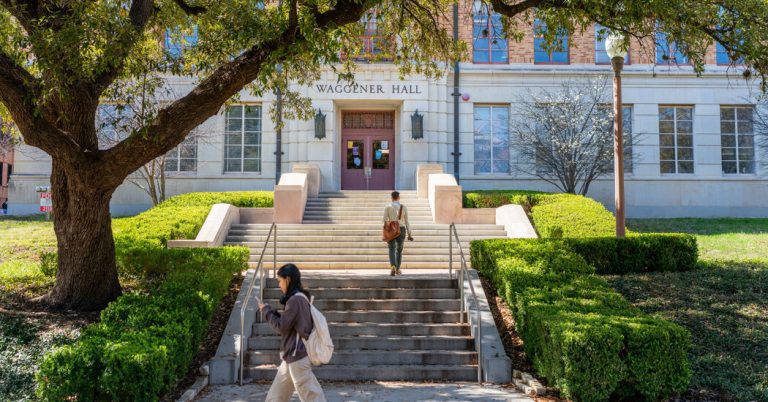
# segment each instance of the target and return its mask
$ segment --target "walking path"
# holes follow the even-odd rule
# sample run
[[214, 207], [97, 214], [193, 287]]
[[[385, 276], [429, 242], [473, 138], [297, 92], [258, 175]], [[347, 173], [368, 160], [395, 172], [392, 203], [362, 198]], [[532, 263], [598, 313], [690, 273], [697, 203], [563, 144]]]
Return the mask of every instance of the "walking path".
[[[488, 384], [464, 383], [419, 383], [397, 382], [377, 382], [373, 383], [326, 383], [322, 385], [328, 402], [359, 402], [368, 401], [372, 402], [421, 401], [521, 401], [531, 402], [534, 400], [514, 388]], [[271, 384], [247, 384], [243, 386], [232, 385], [208, 386], [195, 401], [199, 402], [245, 402], [264, 401]], [[295, 393], [291, 401], [300, 401]]]

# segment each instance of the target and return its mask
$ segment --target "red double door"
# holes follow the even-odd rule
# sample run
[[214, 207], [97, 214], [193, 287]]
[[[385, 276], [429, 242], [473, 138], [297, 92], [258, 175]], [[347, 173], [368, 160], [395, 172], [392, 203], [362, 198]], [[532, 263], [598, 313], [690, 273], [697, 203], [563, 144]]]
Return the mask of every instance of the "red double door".
[[341, 190], [389, 190], [394, 189], [395, 175], [395, 146], [393, 129], [343, 129], [342, 138]]

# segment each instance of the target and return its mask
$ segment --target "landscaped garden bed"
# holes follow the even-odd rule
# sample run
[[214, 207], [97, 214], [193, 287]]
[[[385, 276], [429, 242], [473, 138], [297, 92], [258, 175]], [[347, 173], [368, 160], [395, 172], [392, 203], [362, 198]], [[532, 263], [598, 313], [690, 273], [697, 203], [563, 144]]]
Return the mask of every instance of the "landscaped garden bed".
[[[177, 380], [186, 374], [207, 332], [209, 320], [232, 283], [246, 267], [249, 251], [242, 247], [228, 247], [215, 249], [165, 249], [165, 243], [171, 239], [195, 237], [213, 203], [224, 202], [243, 207], [272, 207], [272, 192], [233, 192], [188, 194], [172, 198], [152, 209], [134, 217], [113, 219], [113, 224], [119, 273], [125, 293], [101, 312], [98, 322], [82, 327], [96, 318], [80, 321], [65, 340], [46, 341], [48, 335], [33, 319], [25, 318], [26, 324], [6, 323], [9, 314], [4, 314], [1, 340], [29, 356], [26, 366], [31, 368], [11, 390], [2, 390], [23, 399], [32, 397], [31, 375], [37, 366], [41, 367], [37, 374], [37, 396], [44, 400], [156, 400], [172, 389]], [[55, 239], [49, 235], [45, 244], [32, 251], [22, 261], [2, 261], [1, 276], [12, 278], [10, 283], [6, 282], [0, 296], [4, 308], [15, 311], [40, 309], [28, 302], [30, 298], [45, 293], [54, 282], [41, 272], [41, 259], [35, 253], [49, 253], [55, 249]], [[55, 344], [67, 344], [39, 359], [41, 346], [45, 353]], [[51, 223], [40, 223], [40, 230], [52, 234]], [[4, 218], [0, 224], [19, 225], [13, 218]], [[38, 284], [31, 292], [28, 283]], [[0, 364], [13, 364], [5, 359]], [[26, 270], [19, 274], [19, 266]], [[23, 239], [20, 244], [33, 240]]]
[[[768, 399], [768, 326], [768, 306], [763, 297], [768, 289], [768, 262], [764, 251], [768, 241], [768, 219], [720, 219], [630, 220], [630, 234], [626, 240], [614, 240], [613, 216], [594, 201], [577, 196], [523, 191], [466, 192], [464, 206], [495, 207], [508, 203], [524, 205], [537, 229], [548, 240], [521, 240], [483, 241], [473, 245], [473, 254], [482, 246], [515, 247], [524, 249], [497, 253], [494, 259], [502, 269], [486, 275], [509, 305], [517, 331], [509, 337], [511, 341], [534, 337], [533, 345], [523, 344], [540, 375], [547, 375], [550, 386], [558, 386], [565, 396], [575, 396], [562, 379], [563, 372], [552, 374], [551, 363], [557, 349], [545, 344], [529, 330], [537, 313], [548, 312], [569, 319], [584, 315], [612, 317], [616, 310], [630, 312], [628, 316], [657, 328], [687, 329], [692, 343], [686, 355], [691, 368], [690, 386], [678, 390], [677, 400], [764, 400]], [[610, 274], [586, 280], [572, 276], [558, 284], [560, 274], [568, 278], [575, 266], [584, 267], [578, 256], [598, 273]], [[669, 237], [644, 232], [684, 232], [697, 234], [701, 257], [696, 263], [696, 243], [691, 236], [673, 234]], [[577, 400], [602, 399], [600, 395], [593, 393], [577, 396]], [[546, 348], [543, 363], [537, 363], [536, 354]], [[544, 322], [556, 321], [553, 327], [564, 321], [545, 316]], [[582, 224], [590, 219], [599, 223], [591, 227]], [[668, 357], [659, 357], [658, 364], [671, 361]], [[579, 213], [578, 203], [585, 204], [584, 213]], [[580, 332], [570, 327], [570, 336]], [[617, 389], [632, 389], [623, 383]], [[722, 260], [736, 257], [741, 261]], [[517, 358], [522, 354], [516, 345]], [[602, 361], [587, 353], [595, 361]]]

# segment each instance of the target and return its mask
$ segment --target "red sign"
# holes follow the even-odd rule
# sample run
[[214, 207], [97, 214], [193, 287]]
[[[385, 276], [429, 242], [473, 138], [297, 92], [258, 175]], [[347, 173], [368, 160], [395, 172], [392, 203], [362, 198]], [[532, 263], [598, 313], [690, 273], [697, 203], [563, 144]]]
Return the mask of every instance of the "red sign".
[[51, 193], [44, 192], [40, 192], [40, 212], [52, 212], [52, 209], [53, 205], [51, 197]]

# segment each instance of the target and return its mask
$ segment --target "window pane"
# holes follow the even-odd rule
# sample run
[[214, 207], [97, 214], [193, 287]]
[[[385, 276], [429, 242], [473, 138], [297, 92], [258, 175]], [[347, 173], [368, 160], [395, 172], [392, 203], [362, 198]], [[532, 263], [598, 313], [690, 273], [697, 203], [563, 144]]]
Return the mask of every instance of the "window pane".
[[251, 132], [256, 132], [261, 131], [261, 120], [257, 119], [245, 119], [244, 130], [244, 131]]
[[508, 161], [502, 160], [494, 160], [493, 165], [493, 172], [496, 173], [509, 173], [509, 169], [510, 169]]
[[193, 160], [196, 156], [196, 146], [194, 145], [186, 145], [182, 144], [181, 146], [180, 144], [180, 157], [183, 158], [193, 158]]
[[689, 162], [685, 161], [687, 162], [679, 162], [678, 165], [678, 173], [687, 174], [695, 173], [694, 172], [693, 162]]
[[664, 148], [660, 149], [660, 160], [665, 161], [673, 160], [675, 159], [675, 155], [674, 148]]
[[735, 147], [736, 145], [736, 137], [732, 135], [722, 135], [721, 138], [721, 146], [724, 147]]
[[260, 118], [261, 116], [261, 106], [255, 105], [247, 105], [249, 106], [245, 106], [244, 117], [247, 118]]
[[478, 160], [476, 159], [474, 163], [475, 171], [475, 173], [491, 173], [491, 164], [489, 160]]
[[728, 161], [729, 162], [723, 161], [722, 166], [723, 173], [728, 174], [736, 174], [737, 172], [737, 163]]
[[230, 172], [242, 172], [242, 164], [240, 159], [226, 159], [225, 162], [225, 171]]
[[677, 126], [677, 130], [678, 134], [689, 134], [693, 132], [693, 123], [690, 121], [678, 121]]
[[743, 174], [751, 174], [755, 173], [755, 163], [753, 162], [739, 162], [739, 172]]
[[226, 138], [226, 144], [229, 145], [235, 145], [240, 146], [242, 143], [242, 135], [239, 131], [235, 133], [227, 133]]
[[693, 109], [689, 107], [681, 107], [677, 108], [677, 119], [680, 120], [692, 120], [693, 116]]
[[672, 161], [662, 161], [660, 164], [660, 172], [663, 173], [675, 173], [675, 163]]
[[738, 133], [741, 134], [749, 134], [753, 132], [753, 125], [751, 121], [742, 121], [740, 120], [737, 125]]
[[674, 120], [674, 108], [668, 107], [660, 107], [659, 110], [659, 120], [667, 120], [671, 121]]
[[346, 167], [347, 169], [362, 170], [364, 167], [364, 157], [365, 153], [363, 141], [347, 141], [347, 145], [346, 154], [347, 162]]
[[260, 160], [256, 159], [245, 159], [243, 162], [243, 172], [259, 172], [260, 170]]
[[754, 145], [754, 135], [739, 135], [738, 138], [738, 142], [740, 147], [753, 147]]
[[678, 148], [678, 159], [681, 160], [686, 160], [688, 161], [693, 160], [693, 149], [691, 148]]
[[487, 50], [481, 49], [483, 50], [475, 50], [474, 53], [474, 62], [479, 63], [487, 63], [490, 61], [489, 56], [489, 54]]
[[241, 158], [242, 156], [242, 147], [238, 146], [227, 146], [226, 149], [226, 155], [225, 153], [226, 158]]
[[740, 107], [736, 109], [737, 111], [737, 116], [740, 121], [742, 120], [747, 121], [752, 121], [753, 111], [754, 110], [750, 107]]
[[173, 158], [167, 158], [165, 161], [165, 171], [168, 172], [173, 172], [177, 171], [178, 167], [178, 160]]
[[261, 156], [261, 151], [260, 146], [245, 146], [244, 149], [244, 158], [260, 158]]
[[226, 117], [227, 119], [232, 118], [242, 118], [242, 105], [231, 105], [233, 106], [228, 106], [226, 109]]
[[721, 121], [721, 133], [735, 133], [735, 123], [732, 121]]
[[721, 156], [723, 161], [735, 161], [736, 159], [736, 148], [724, 147], [721, 151]]
[[674, 145], [674, 136], [670, 134], [663, 134], [661, 135], [660, 136], [660, 145], [664, 147], [669, 146], [673, 147]]
[[677, 140], [677, 146], [680, 147], [692, 147], [693, 145], [693, 136], [689, 135], [678, 135]]
[[721, 109], [721, 120], [734, 120], [735, 116], [734, 108], [730, 107], [724, 107], [722, 108]]
[[187, 172], [191, 172], [196, 170], [196, 160], [194, 159], [181, 159], [180, 162], [179, 170], [182, 171]]
[[740, 160], [743, 161], [750, 161], [754, 160], [754, 149], [752, 148], [739, 148], [739, 152], [738, 155]]
[[225, 130], [231, 132], [240, 132], [242, 129], [242, 121], [241, 119], [233, 118], [228, 118], [226, 124], [226, 126]]
[[260, 145], [261, 143], [261, 133], [259, 132], [245, 132], [244, 135], [244, 144], [249, 145]]
[[674, 133], [674, 122], [672, 121], [660, 121], [659, 123], [659, 127], [660, 133]]

